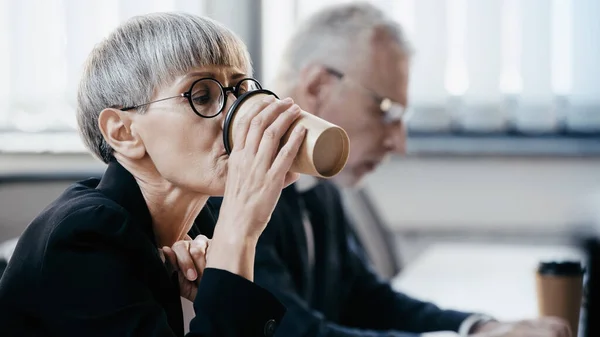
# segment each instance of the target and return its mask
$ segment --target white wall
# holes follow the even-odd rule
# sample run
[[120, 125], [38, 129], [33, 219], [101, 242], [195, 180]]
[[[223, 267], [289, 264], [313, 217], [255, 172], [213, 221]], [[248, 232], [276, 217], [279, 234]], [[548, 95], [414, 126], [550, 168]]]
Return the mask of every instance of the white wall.
[[413, 157], [389, 161], [367, 180], [368, 186], [389, 225], [395, 229], [404, 231], [417, 230], [439, 231], [461, 229], [472, 231], [495, 229], [517, 232], [562, 231], [572, 226], [581, 208], [583, 200], [600, 191], [600, 158], [508, 158], [490, 157], [468, 158]]
[[[592, 194], [600, 192], [600, 158], [581, 159], [573, 158], [542, 158], [538, 159], [518, 158], [480, 157], [475, 158], [409, 157], [404, 159], [396, 158], [385, 164], [365, 181], [387, 223], [396, 231], [468, 231], [472, 233], [491, 231], [507, 231], [512, 233], [561, 232], [572, 225], [575, 214], [571, 212], [581, 205], [581, 201]], [[0, 239], [7, 235], [14, 235], [63, 188], [64, 184], [0, 187]], [[0, 155], [0, 174], [19, 172], [101, 171], [105, 165], [87, 155]]]

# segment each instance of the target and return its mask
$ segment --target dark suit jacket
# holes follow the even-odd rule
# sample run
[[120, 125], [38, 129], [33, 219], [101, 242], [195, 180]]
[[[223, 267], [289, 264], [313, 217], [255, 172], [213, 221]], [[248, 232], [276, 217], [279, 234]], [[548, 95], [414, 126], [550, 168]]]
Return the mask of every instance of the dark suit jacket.
[[[350, 231], [350, 225], [345, 215], [339, 192], [330, 182], [323, 181], [311, 190], [307, 201], [307, 207], [311, 204], [318, 214], [311, 216], [315, 248], [315, 265], [312, 274], [309, 269], [307, 248], [299, 201], [300, 196], [293, 185], [285, 189], [268, 225], [259, 241], [255, 266], [255, 282], [274, 293], [287, 306], [287, 313], [278, 330], [287, 337], [305, 336], [315, 337], [328, 336], [372, 336], [413, 336], [421, 332], [448, 330], [457, 331], [460, 324], [471, 314], [441, 309], [430, 303], [423, 302], [394, 291], [388, 283], [381, 280], [369, 266], [361, 247]], [[215, 206], [219, 200], [214, 200]]]
[[[151, 217], [137, 183], [131, 174], [115, 161], [110, 163], [101, 181], [92, 179], [75, 184], [69, 188], [31, 223], [22, 236], [0, 283], [0, 336], [183, 336], [184, 326], [178, 285], [175, 275], [169, 274], [158, 253], [151, 225]], [[194, 304], [196, 315], [190, 325], [190, 336], [259, 336], [272, 335], [286, 309], [269, 293], [248, 280], [223, 270], [205, 269]], [[196, 222], [213, 228], [215, 220], [209, 207], [205, 207]], [[195, 228], [190, 234], [198, 234]]]

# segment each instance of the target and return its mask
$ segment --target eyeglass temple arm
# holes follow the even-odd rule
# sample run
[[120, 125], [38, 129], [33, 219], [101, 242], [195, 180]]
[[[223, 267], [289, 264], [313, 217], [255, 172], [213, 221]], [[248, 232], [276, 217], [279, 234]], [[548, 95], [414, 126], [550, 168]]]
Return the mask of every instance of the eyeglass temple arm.
[[344, 76], [345, 75], [341, 72], [332, 68], [326, 67], [326, 71], [330, 73], [330, 74], [339, 78], [343, 78]]
[[181, 94], [174, 96], [161, 99], [138, 105], [133, 106], [129, 107], [122, 108], [119, 110], [123, 111], [127, 111], [136, 109], [140, 107], [148, 105], [153, 103], [160, 102], [166, 100], [175, 98], [180, 97], [187, 97], [187, 93], [181, 93]]

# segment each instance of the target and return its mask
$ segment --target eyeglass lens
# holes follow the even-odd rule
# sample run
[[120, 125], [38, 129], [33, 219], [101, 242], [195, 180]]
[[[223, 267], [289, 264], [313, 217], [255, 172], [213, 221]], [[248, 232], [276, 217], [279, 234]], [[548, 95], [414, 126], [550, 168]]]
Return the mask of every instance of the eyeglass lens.
[[[189, 98], [195, 111], [199, 114], [206, 117], [212, 117], [218, 115], [224, 107], [225, 103], [225, 91], [219, 82], [213, 79], [203, 79], [194, 83], [193, 87], [191, 89]], [[233, 91], [234, 95], [237, 97], [247, 92], [260, 89], [260, 85], [254, 79], [244, 79], [238, 83]]]

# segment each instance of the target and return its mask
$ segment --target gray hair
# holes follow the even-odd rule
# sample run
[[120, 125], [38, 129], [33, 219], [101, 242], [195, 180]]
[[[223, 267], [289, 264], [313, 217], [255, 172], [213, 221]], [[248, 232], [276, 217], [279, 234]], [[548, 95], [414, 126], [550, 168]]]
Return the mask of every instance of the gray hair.
[[[107, 164], [113, 156], [113, 150], [103, 137], [98, 126], [98, 118], [102, 110], [112, 107], [116, 108], [141, 104], [149, 102], [158, 88], [171, 82], [178, 76], [185, 74], [192, 68], [213, 65], [234, 66], [251, 73], [250, 57], [245, 45], [234, 33], [222, 25], [208, 18], [180, 13], [155, 13], [134, 17], [125, 22], [94, 48], [87, 60], [79, 86], [77, 98], [77, 118], [80, 134], [87, 148]], [[137, 111], [142, 113], [146, 110], [141, 107]]]
[[389, 17], [382, 11], [370, 3], [358, 2], [332, 6], [318, 12], [301, 22], [285, 48], [280, 65], [274, 80], [274, 85], [282, 96], [290, 95], [292, 90], [296, 85], [299, 72], [306, 66], [312, 63], [319, 63], [337, 68], [342, 71], [348, 69], [367, 48], [367, 38], [375, 27], [381, 27], [388, 31], [399, 45], [402, 50], [408, 54], [412, 54], [412, 48], [407, 39], [400, 24]]

